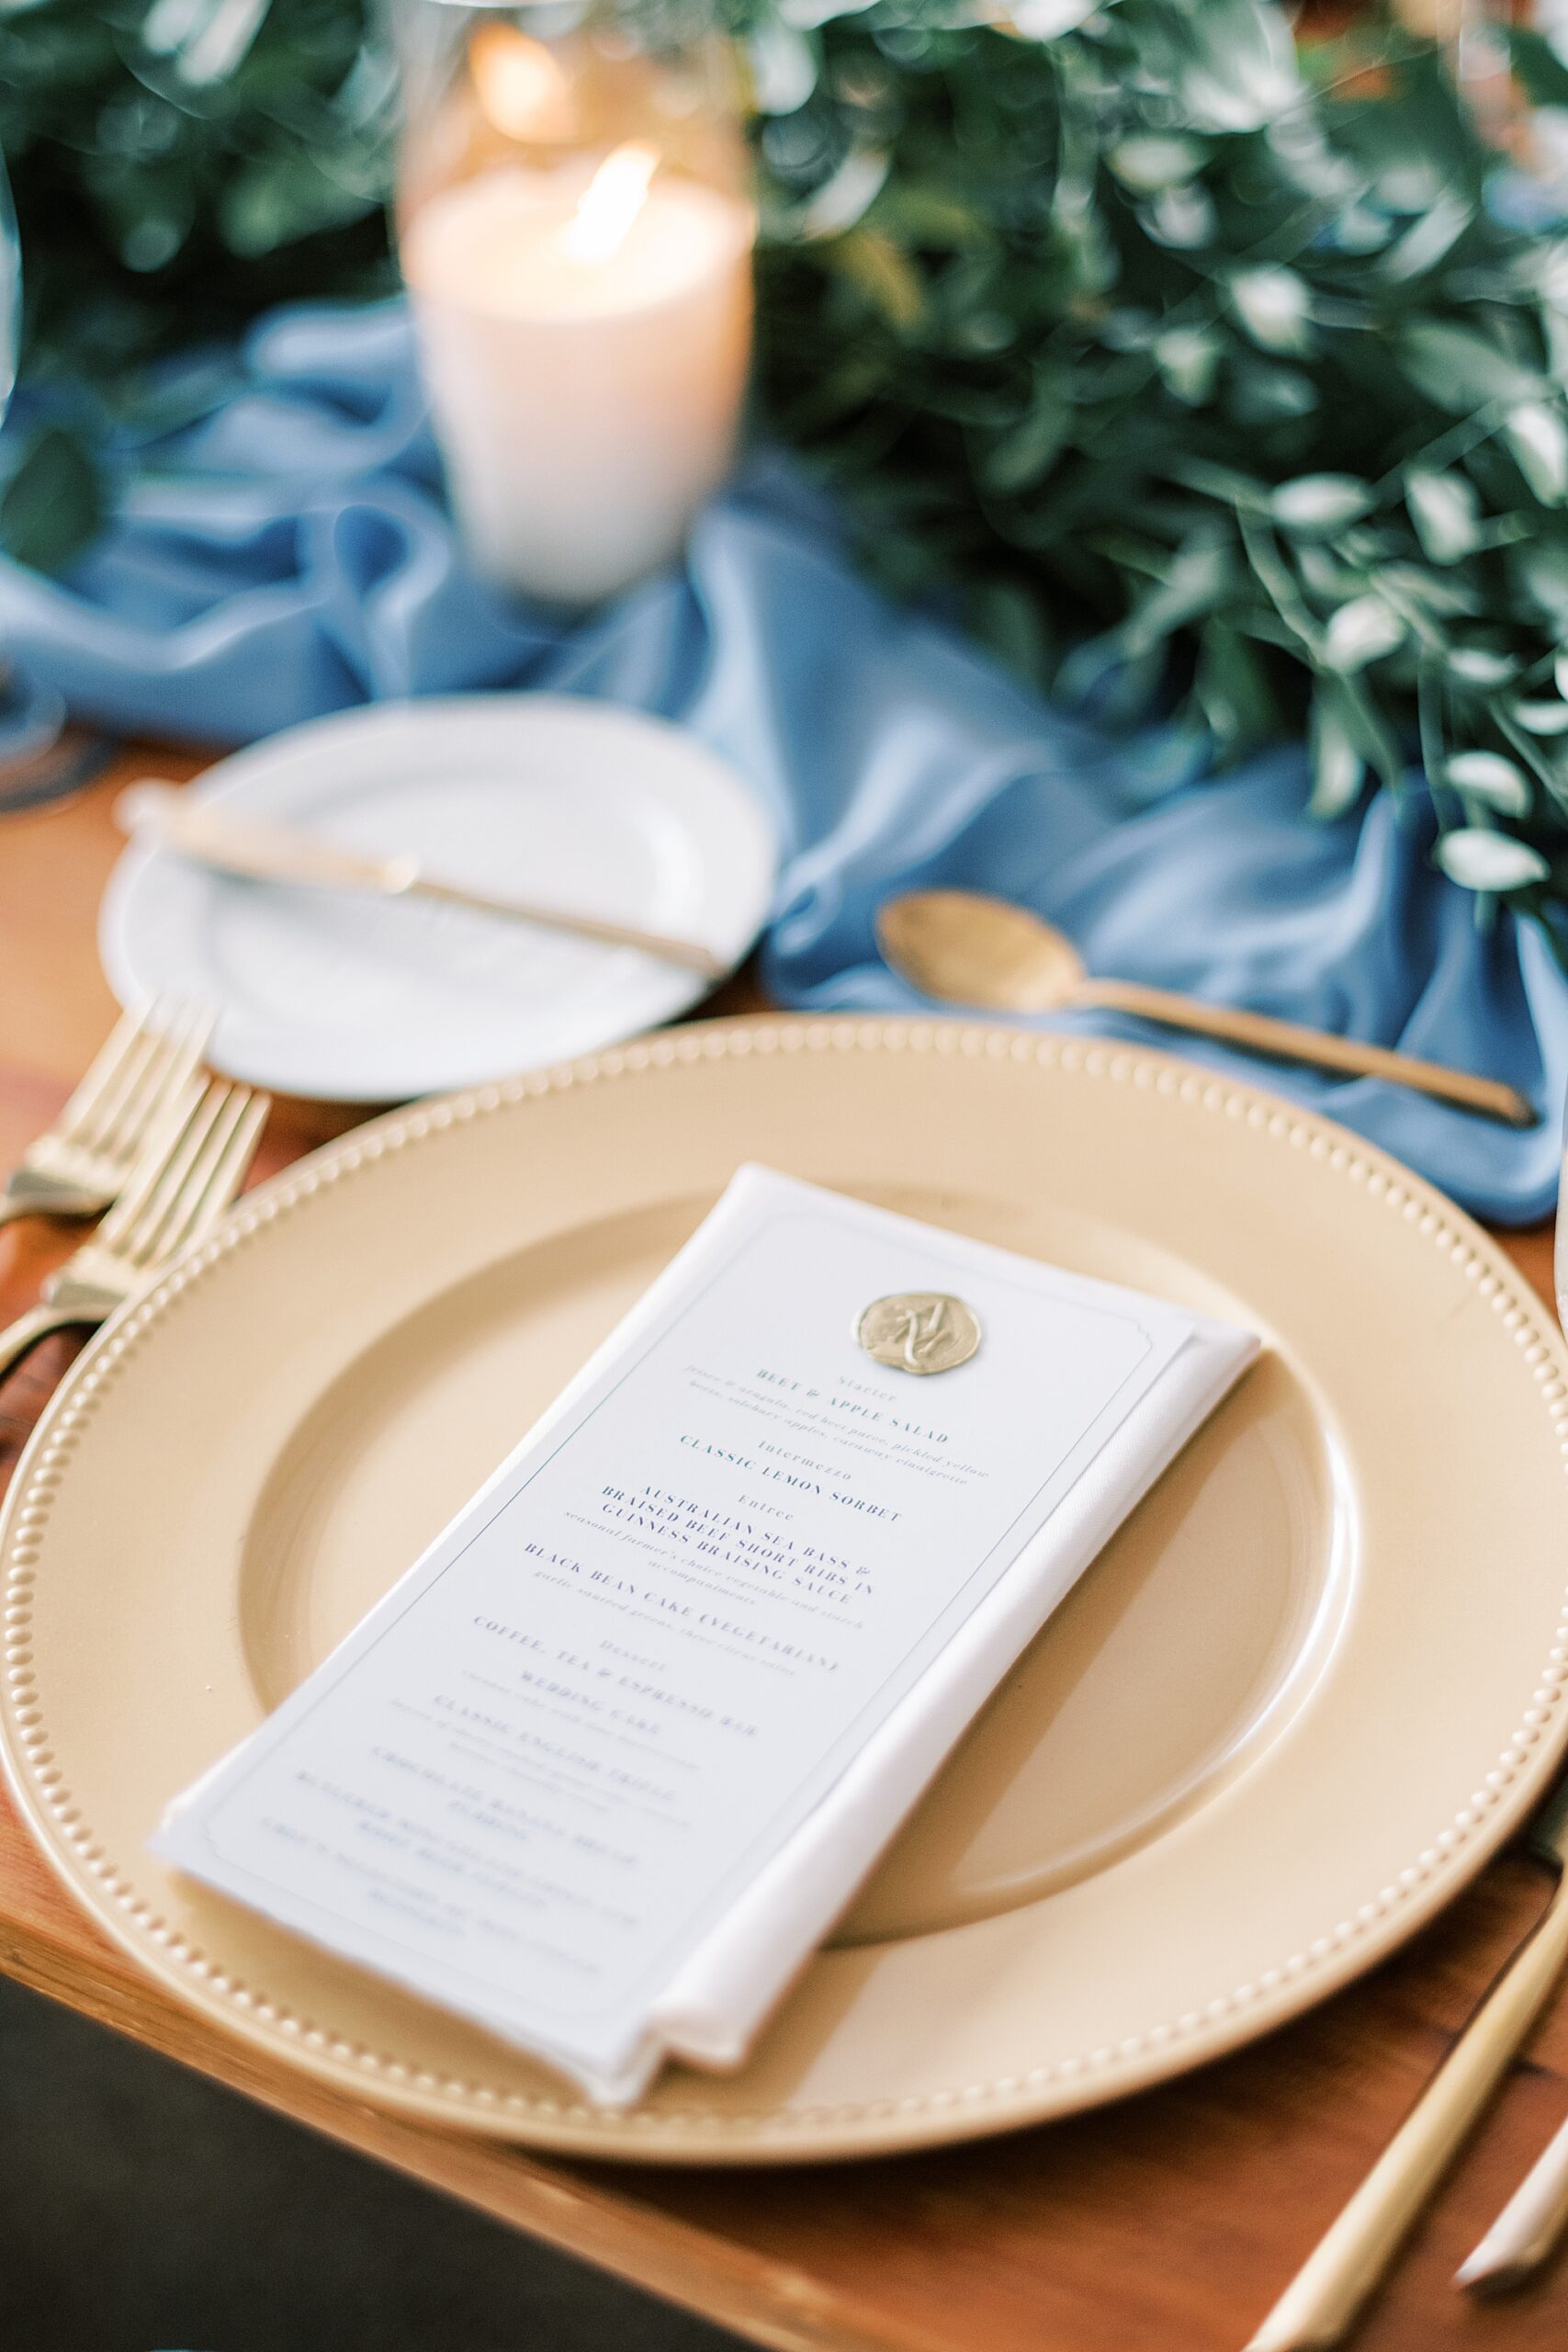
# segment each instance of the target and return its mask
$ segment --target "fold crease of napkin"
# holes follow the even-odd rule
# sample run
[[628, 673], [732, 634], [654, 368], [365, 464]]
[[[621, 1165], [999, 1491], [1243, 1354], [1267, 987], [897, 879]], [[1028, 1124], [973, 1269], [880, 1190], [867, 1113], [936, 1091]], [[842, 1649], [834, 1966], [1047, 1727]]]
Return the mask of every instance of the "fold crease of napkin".
[[117, 524], [64, 583], [0, 563], [0, 640], [8, 658], [88, 718], [131, 732], [229, 744], [365, 699], [476, 688], [543, 688], [606, 696], [686, 723], [749, 775], [779, 825], [786, 857], [764, 965], [767, 986], [786, 1006], [910, 1012], [922, 1001], [876, 957], [872, 915], [885, 895], [933, 882], [995, 890], [1031, 904], [1074, 936], [1090, 968], [1339, 1030], [1513, 1081], [1545, 1114], [1536, 1131], [1513, 1133], [1393, 1086], [1270, 1065], [1103, 1012], [1054, 1015], [1037, 1025], [1145, 1038], [1315, 1105], [1409, 1161], [1482, 1215], [1521, 1224], [1545, 1215], [1556, 1196], [1559, 1114], [1568, 1079], [1568, 980], [1541, 932], [1505, 911], [1487, 926], [1475, 901], [1431, 868], [1431, 813], [1418, 778], [1329, 825], [1308, 820], [1305, 753], [1282, 748], [1211, 782], [1168, 729], [1114, 741], [1026, 692], [951, 630], [888, 605], [858, 577], [827, 507], [781, 460], [760, 458], [698, 524], [685, 565], [575, 625], [509, 602], [466, 570], [443, 501], [404, 311], [396, 304], [278, 312], [250, 339], [243, 383], [204, 420], [141, 457]]

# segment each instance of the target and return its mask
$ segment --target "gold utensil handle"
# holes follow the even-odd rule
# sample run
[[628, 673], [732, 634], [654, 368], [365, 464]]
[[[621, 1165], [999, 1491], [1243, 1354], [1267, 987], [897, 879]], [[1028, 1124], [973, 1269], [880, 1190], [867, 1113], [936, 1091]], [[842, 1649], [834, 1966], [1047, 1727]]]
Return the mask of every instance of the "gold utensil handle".
[[1392, 1049], [1238, 1008], [1215, 1005], [1177, 993], [1113, 979], [1087, 979], [1074, 990], [1072, 1002], [1122, 1012], [1193, 1033], [1209, 1035], [1268, 1056], [1396, 1082], [1521, 1128], [1538, 1125], [1540, 1113], [1512, 1086]]
[[729, 967], [723, 959], [697, 942], [594, 916], [542, 908], [530, 901], [500, 901], [416, 870], [412, 870], [400, 888], [409, 894], [494, 915], [499, 914], [606, 944], [633, 947], [685, 968], [712, 982], [725, 978]]
[[1482, 2292], [1496, 2291], [1522, 2282], [1548, 2261], [1568, 2226], [1568, 2124], [1565, 2120], [1478, 2245], [1455, 2274], [1455, 2283]]
[[384, 861], [345, 849], [317, 835], [234, 814], [158, 778], [146, 778], [121, 790], [112, 809], [120, 829], [130, 836], [141, 831], [165, 847], [229, 873], [255, 879], [285, 881], [302, 887], [385, 892], [390, 888]]
[[1339, 2343], [1368, 2297], [1383, 2278], [1404, 2237], [1518, 2051], [1568, 1962], [1568, 1883], [1561, 1878], [1540, 1924], [1501, 1974], [1408, 2117], [1246, 2347], [1247, 2352], [1315, 2352]]
[[160, 845], [210, 866], [251, 879], [364, 892], [394, 899], [412, 896], [606, 944], [637, 948], [714, 981], [725, 978], [729, 966], [702, 943], [530, 900], [498, 897], [426, 874], [413, 855], [380, 859], [348, 850], [310, 832], [235, 816], [224, 807], [189, 797], [175, 786], [152, 777], [124, 790], [114, 804], [117, 820], [128, 833], [142, 831]]
[[0, 1379], [4, 1378], [38, 1341], [54, 1331], [69, 1328], [80, 1318], [62, 1314], [46, 1306], [39, 1306], [28, 1310], [0, 1333]]

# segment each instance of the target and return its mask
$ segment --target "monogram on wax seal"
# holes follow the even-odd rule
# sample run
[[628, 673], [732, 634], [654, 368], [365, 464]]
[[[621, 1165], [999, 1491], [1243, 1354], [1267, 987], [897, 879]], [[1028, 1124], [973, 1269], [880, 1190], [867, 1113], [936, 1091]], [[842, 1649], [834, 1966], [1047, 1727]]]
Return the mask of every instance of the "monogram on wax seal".
[[972, 1307], [953, 1294], [925, 1293], [895, 1294], [874, 1301], [861, 1312], [854, 1333], [861, 1347], [881, 1364], [922, 1376], [940, 1374], [963, 1364], [974, 1356], [981, 1342], [981, 1326]]

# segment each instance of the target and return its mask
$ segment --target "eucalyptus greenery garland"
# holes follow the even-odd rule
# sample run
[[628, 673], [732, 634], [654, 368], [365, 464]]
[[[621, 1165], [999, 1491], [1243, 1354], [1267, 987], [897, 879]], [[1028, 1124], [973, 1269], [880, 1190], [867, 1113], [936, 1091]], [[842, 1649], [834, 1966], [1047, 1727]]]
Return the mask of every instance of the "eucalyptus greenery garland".
[[[1319, 814], [1343, 812], [1373, 783], [1436, 808], [1440, 864], [1458, 883], [1568, 917], [1568, 228], [1521, 216], [1436, 51], [1372, 8], [1334, 39], [1297, 42], [1277, 0], [728, 0], [753, 65], [764, 196], [761, 380], [766, 424], [810, 455], [860, 520], [866, 554], [902, 590], [949, 598], [1016, 666], [1117, 721], [1159, 709], [1222, 760], [1305, 731]], [[6, 491], [0, 526], [25, 555], [63, 557], [95, 514], [90, 444], [125, 406], [153, 421], [138, 364], [286, 295], [365, 292], [385, 281], [383, 205], [392, 96], [386, 63], [354, 0], [0, 0], [0, 134], [16, 182], [28, 280], [32, 374], [78, 385], [75, 433], [45, 433]], [[1507, 32], [1517, 83], [1539, 106], [1568, 108], [1568, 68], [1541, 35]]]

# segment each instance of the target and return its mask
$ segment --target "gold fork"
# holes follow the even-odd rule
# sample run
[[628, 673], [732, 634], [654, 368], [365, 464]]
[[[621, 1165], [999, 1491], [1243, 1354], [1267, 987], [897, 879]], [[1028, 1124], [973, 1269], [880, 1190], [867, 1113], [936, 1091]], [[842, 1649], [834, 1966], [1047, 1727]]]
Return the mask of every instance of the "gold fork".
[[189, 1083], [148, 1140], [118, 1202], [95, 1234], [43, 1285], [41, 1301], [0, 1334], [0, 1379], [41, 1336], [72, 1325], [98, 1325], [147, 1287], [180, 1251], [200, 1239], [233, 1201], [250, 1166], [270, 1106], [269, 1096], [226, 1080]]
[[84, 1217], [98, 1215], [121, 1193], [140, 1148], [190, 1080], [210, 1032], [211, 1016], [197, 1007], [164, 999], [121, 1018], [51, 1127], [31, 1144], [0, 1192], [0, 1225], [28, 1215]]

